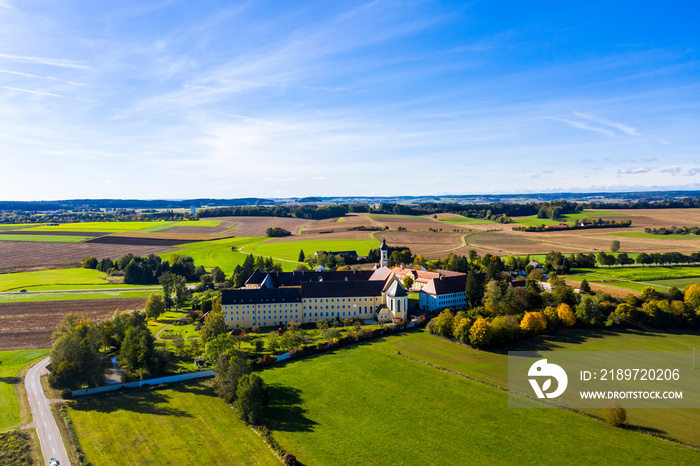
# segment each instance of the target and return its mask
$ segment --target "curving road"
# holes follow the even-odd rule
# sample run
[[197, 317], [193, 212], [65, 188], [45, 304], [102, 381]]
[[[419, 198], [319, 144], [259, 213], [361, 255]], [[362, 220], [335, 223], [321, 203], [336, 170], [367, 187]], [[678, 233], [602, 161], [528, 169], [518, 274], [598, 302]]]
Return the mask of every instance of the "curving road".
[[42, 451], [47, 465], [50, 458], [55, 458], [60, 461], [60, 466], [71, 465], [59, 431], [40, 381], [40, 375], [50, 363], [50, 359], [48, 356], [30, 368], [25, 377], [25, 386], [30, 404], [34, 422], [40, 441]]

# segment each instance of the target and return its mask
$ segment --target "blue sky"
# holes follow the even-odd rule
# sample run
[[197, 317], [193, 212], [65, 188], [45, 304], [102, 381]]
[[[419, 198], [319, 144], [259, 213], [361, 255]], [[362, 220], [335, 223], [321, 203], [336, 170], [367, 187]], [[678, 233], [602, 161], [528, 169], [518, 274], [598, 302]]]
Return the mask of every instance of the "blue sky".
[[0, 0], [0, 199], [258, 197], [357, 195], [404, 195], [667, 189], [700, 189], [700, 117], [699, 6], [693, 2], [636, 2], [266, 1], [76, 1]]

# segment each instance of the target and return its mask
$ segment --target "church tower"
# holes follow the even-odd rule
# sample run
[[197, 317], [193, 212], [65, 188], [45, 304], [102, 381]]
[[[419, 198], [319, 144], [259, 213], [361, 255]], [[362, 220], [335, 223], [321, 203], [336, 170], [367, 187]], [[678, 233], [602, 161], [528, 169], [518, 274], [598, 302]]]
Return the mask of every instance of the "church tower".
[[388, 247], [384, 238], [382, 244], [380, 247], [380, 267], [388, 267]]

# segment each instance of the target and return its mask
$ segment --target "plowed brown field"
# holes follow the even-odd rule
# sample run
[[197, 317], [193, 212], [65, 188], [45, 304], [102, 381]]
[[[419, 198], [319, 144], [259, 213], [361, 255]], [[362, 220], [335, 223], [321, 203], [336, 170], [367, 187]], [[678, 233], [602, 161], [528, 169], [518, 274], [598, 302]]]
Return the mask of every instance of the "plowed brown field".
[[31, 269], [40, 266], [47, 268], [60, 265], [65, 266], [74, 266], [86, 257], [93, 256], [99, 259], [106, 258], [117, 259], [130, 252], [136, 255], [145, 256], [151, 253], [156, 254], [171, 252], [177, 248], [169, 247], [118, 245], [82, 243], [56, 243], [0, 241], [0, 273], [4, 273]]
[[[218, 220], [236, 223], [233, 230], [226, 231], [226, 236], [234, 235], [238, 237], [266, 237], [266, 228], [273, 227], [271, 228], [280, 227], [289, 231], [293, 234], [297, 234], [300, 227], [312, 221], [305, 219], [281, 217], [217, 217], [213, 218], [206, 218], [206, 220]], [[170, 229], [166, 232], [171, 232], [175, 229]]]
[[84, 317], [101, 321], [111, 317], [115, 310], [125, 311], [141, 309], [145, 306], [147, 298], [124, 298], [122, 299], [78, 300], [71, 301], [4, 303], [0, 303], [0, 350], [17, 350], [47, 348], [51, 348], [51, 336], [64, 316], [71, 313], [78, 314]]

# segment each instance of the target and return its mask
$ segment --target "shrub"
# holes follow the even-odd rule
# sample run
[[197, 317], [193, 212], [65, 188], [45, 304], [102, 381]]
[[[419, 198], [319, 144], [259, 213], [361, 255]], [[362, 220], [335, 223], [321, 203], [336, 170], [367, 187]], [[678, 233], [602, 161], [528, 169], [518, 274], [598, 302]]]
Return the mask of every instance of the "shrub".
[[615, 427], [618, 427], [626, 422], [626, 411], [624, 408], [617, 406], [612, 406], [605, 409], [604, 414], [604, 418], [606, 422]]
[[296, 457], [292, 454], [291, 453], [287, 453], [282, 457], [282, 461], [285, 465], [290, 466], [295, 466], [297, 463]]
[[68, 399], [72, 398], [72, 390], [65, 388], [67, 389], [63, 389], [60, 391], [60, 395], [62, 399]]

